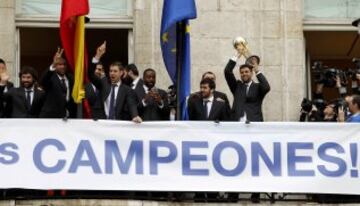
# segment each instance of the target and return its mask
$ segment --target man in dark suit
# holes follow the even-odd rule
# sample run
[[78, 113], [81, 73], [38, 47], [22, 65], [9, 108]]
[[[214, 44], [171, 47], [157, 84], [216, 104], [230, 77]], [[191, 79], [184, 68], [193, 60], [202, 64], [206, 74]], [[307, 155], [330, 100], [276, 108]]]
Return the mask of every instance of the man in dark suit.
[[67, 64], [65, 59], [61, 57], [63, 49], [59, 49], [54, 56], [52, 65], [50, 67], [45, 73], [41, 81], [41, 85], [45, 91], [45, 101], [42, 109], [40, 113], [40, 118], [76, 118], [77, 105], [75, 104], [71, 94], [74, 82], [73, 76], [69, 73], [67, 73]]
[[156, 71], [150, 68], [144, 71], [143, 76], [144, 85], [141, 87], [134, 88], [138, 99], [138, 110], [141, 117], [144, 121], [154, 121], [169, 120], [169, 107], [167, 99], [167, 93], [163, 90], [155, 87], [156, 79]]
[[[9, 89], [14, 87], [13, 83], [9, 81], [10, 77], [7, 70], [6, 64], [4, 60], [0, 58], [0, 80], [3, 79], [6, 79], [6, 84], [4, 80], [3, 80], [4, 84], [3, 94], [4, 93], [6, 93]], [[1, 112], [5, 111], [5, 103], [4, 101], [1, 105], [0, 103], [0, 118], [3, 118], [4, 116], [5, 115]]]
[[224, 121], [228, 120], [228, 111], [226, 107], [226, 101], [220, 98], [215, 98], [214, 94], [215, 86], [215, 82], [208, 78], [204, 78], [200, 83], [200, 93], [191, 96], [188, 101], [188, 111], [190, 120], [207, 121]]
[[[91, 108], [91, 117], [96, 120], [99, 119], [106, 119], [106, 115], [104, 109], [104, 104], [99, 90], [90, 82], [91, 83], [86, 84], [85, 87], [85, 96], [88, 101]], [[102, 63], [98, 62], [95, 67], [95, 69], [94, 73], [97, 77], [101, 78], [105, 77], [104, 67]]]
[[140, 88], [143, 88], [143, 80], [140, 78], [138, 69], [137, 68], [135, 64], [127, 64], [129, 65], [125, 66], [126, 75], [127, 76], [122, 79], [129, 83], [127, 85], [131, 87], [134, 90], [136, 90]]
[[105, 54], [106, 50], [106, 41], [101, 46], [97, 48], [96, 54], [92, 60], [92, 62], [88, 71], [88, 76], [90, 80], [95, 86], [99, 91], [102, 98], [104, 105], [105, 112], [107, 119], [126, 120], [131, 120], [134, 122], [139, 123], [143, 121], [138, 115], [136, 100], [136, 96], [134, 92], [131, 88], [126, 85], [122, 83], [121, 78], [124, 73], [124, 68], [120, 62], [114, 62], [110, 65], [108, 77], [98, 78], [94, 73], [95, 68], [95, 64], [100, 61], [101, 57]]
[[2, 78], [0, 84], [0, 101], [5, 104], [4, 116], [8, 118], [36, 118], [38, 117], [44, 101], [44, 92], [36, 87], [35, 84], [37, 77], [36, 71], [31, 67], [24, 66], [22, 69], [19, 76], [21, 84], [21, 86], [17, 88], [10, 88], [5, 94], [4, 91], [7, 80], [6, 78]]
[[[231, 58], [225, 68], [225, 77], [228, 85], [232, 93], [233, 93], [234, 99], [232, 110], [233, 120], [238, 121], [263, 121], [262, 109], [261, 109], [263, 100], [265, 96], [270, 90], [270, 86], [264, 75], [259, 71], [259, 64], [260, 58], [257, 56], [252, 56], [248, 58], [247, 63], [240, 66], [240, 80], [236, 80], [233, 72], [238, 56]], [[252, 79], [254, 71], [259, 82], [260, 83], [253, 82]]]
[[[231, 110], [228, 98], [226, 94], [222, 92], [216, 90], [215, 91], [216, 87], [213, 92], [214, 98], [218, 100], [222, 100], [225, 101], [226, 109], [227, 109], [227, 113], [230, 114]], [[215, 84], [215, 88], [216, 86], [216, 77], [214, 73], [210, 71], [206, 71], [202, 76], [202, 80], [206, 78], [213, 80]], [[201, 92], [199, 91], [190, 95], [189, 99], [192, 99], [192, 96], [196, 95], [201, 96]]]

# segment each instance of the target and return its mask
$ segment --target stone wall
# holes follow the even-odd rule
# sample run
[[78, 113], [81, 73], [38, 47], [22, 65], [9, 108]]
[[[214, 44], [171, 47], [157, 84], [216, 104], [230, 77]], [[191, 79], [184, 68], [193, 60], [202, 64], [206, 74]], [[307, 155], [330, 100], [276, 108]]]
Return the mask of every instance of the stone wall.
[[[232, 41], [235, 36], [244, 36], [248, 41], [252, 54], [258, 54], [262, 59], [261, 68], [271, 84], [271, 91], [265, 99], [263, 107], [266, 121], [297, 121], [300, 103], [305, 94], [305, 56], [302, 24], [303, 14], [303, 0], [196, 0], [198, 17], [191, 22], [192, 81], [192, 91], [199, 90], [199, 80], [203, 72], [211, 70], [217, 75], [217, 90], [226, 92], [232, 101], [232, 96], [224, 79], [223, 70], [228, 60], [234, 53]], [[160, 48], [159, 33], [161, 21], [162, 0], [151, 1], [137, 0], [135, 8], [135, 62], [142, 69], [152, 67], [158, 71], [158, 84], [162, 87], [167, 87], [170, 82], [163, 65]], [[238, 75], [237, 69], [234, 74]]]
[[[199, 81], [203, 72], [211, 70], [217, 75], [217, 90], [226, 92], [232, 102], [232, 97], [224, 79], [223, 69], [229, 59], [234, 53], [232, 46], [233, 37], [240, 36], [245, 37], [253, 54], [258, 54], [262, 59], [261, 66], [263, 72], [270, 82], [271, 90], [265, 99], [263, 108], [266, 121], [297, 121], [300, 101], [305, 95], [305, 58], [303, 32], [303, 0], [197, 0], [198, 19], [191, 21], [192, 82], [192, 90], [196, 91], [199, 87]], [[134, 34], [135, 62], [139, 67], [141, 71], [150, 67], [156, 69], [158, 73], [158, 86], [165, 88], [171, 84], [163, 63], [160, 47], [160, 30], [162, 6], [163, 0], [134, 0]], [[16, 60], [15, 0], [0, 0], [0, 46], [0, 57], [6, 60], [12, 77], [16, 77], [14, 65]], [[234, 73], [238, 76], [237, 69]]]
[[[15, 59], [16, 61], [15, 55], [16, 51], [15, 38], [15, 1], [13, 0], [0, 0], [0, 43], [1, 47], [0, 52], [0, 58], [4, 59], [10, 72], [12, 77], [16, 77], [17, 76], [15, 72]], [[11, 79], [14, 80], [14, 78]]]

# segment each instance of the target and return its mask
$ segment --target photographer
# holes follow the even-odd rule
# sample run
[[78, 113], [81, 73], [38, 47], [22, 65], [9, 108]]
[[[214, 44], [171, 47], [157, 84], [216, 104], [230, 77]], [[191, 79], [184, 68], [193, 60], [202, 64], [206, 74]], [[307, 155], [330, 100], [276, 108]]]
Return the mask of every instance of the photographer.
[[350, 68], [348, 71], [348, 75], [350, 76], [351, 80], [352, 95], [353, 94], [360, 94], [360, 59], [356, 58], [355, 58], [352, 60], [354, 64], [355, 62], [355, 68]]
[[339, 112], [338, 110], [339, 116], [338, 121], [341, 122], [360, 122], [360, 95], [352, 95], [352, 96], [346, 99], [346, 100], [348, 104], [349, 110], [351, 113], [351, 115], [347, 118], [346, 119], [346, 114], [343, 108], [341, 107], [339, 107]]
[[341, 100], [335, 100], [328, 103], [323, 106], [317, 106], [312, 102], [310, 100], [304, 99], [302, 103], [302, 108], [300, 118], [300, 122], [305, 122], [305, 121], [307, 117], [307, 121], [312, 122], [336, 122], [337, 120], [337, 114], [338, 108], [341, 103]]

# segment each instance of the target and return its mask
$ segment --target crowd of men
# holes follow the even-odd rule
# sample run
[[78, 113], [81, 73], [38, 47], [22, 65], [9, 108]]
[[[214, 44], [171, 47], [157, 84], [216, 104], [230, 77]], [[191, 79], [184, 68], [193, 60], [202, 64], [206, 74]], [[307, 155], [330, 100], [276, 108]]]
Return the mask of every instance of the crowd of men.
[[[316, 82], [315, 90], [313, 96], [313, 100], [304, 99], [301, 105], [300, 120], [302, 122], [306, 121], [313, 122], [360, 122], [360, 89], [357, 87], [352, 88], [351, 94], [343, 90], [347, 86], [342, 84], [339, 75], [333, 78], [335, 84], [331, 88], [339, 91], [340, 98], [337, 98], [326, 102], [323, 90], [326, 85], [321, 82]], [[352, 81], [354, 82], [353, 85], [360, 85], [360, 74], [356, 74], [355, 78]]]
[[[137, 68], [133, 63], [124, 67], [120, 61], [111, 62], [107, 70], [101, 60], [106, 53], [106, 41], [97, 49], [89, 65], [88, 74], [89, 83], [85, 87], [86, 98], [91, 108], [91, 115], [93, 119], [129, 120], [138, 123], [145, 121], [164, 121], [173, 119], [175, 109], [171, 99], [166, 91], [156, 86], [156, 71], [150, 68], [145, 69], [141, 78]], [[63, 50], [59, 48], [53, 58], [53, 62], [40, 79], [34, 68], [27, 66], [22, 67], [19, 75], [20, 81], [20, 86], [16, 87], [9, 81], [10, 77], [6, 69], [5, 61], [0, 60], [0, 115], [4, 118], [77, 118], [77, 106], [74, 102], [71, 93], [74, 83], [74, 78], [68, 70], [66, 59], [62, 57]], [[239, 50], [235, 56], [230, 59], [224, 70], [226, 81], [234, 97], [234, 102], [231, 108], [227, 95], [216, 90], [216, 75], [210, 71], [204, 73], [200, 82], [200, 91], [191, 94], [188, 99], [188, 108], [189, 120], [198, 121], [263, 121], [261, 106], [264, 98], [270, 89], [269, 83], [259, 69], [260, 58], [255, 55], [248, 57], [245, 63], [239, 66], [240, 80], [236, 79], [233, 70], [236, 66], [239, 59], [246, 52]], [[251, 80], [255, 72], [258, 82]]]
[[[118, 61], [111, 62], [107, 69], [101, 61], [102, 57], [106, 54], [106, 41], [97, 49], [89, 65], [87, 76], [90, 81], [85, 87], [86, 98], [91, 108], [91, 117], [96, 120], [101, 119], [132, 121], [138, 123], [145, 121], [164, 121], [174, 119], [176, 105], [172, 94], [156, 86], [156, 71], [151, 68], [145, 69], [141, 79], [138, 68], [133, 64], [124, 66]], [[187, 100], [189, 120], [196, 121], [222, 121], [259, 122], [264, 121], [262, 110], [262, 104], [266, 95], [270, 90], [270, 86], [266, 78], [259, 68], [260, 57], [253, 55], [247, 55], [246, 46], [244, 50], [239, 49], [226, 65], [224, 71], [225, 79], [234, 99], [231, 106], [225, 93], [216, 90], [216, 75], [210, 71], [203, 73], [199, 86], [199, 91], [191, 94]], [[63, 49], [58, 49], [53, 58], [53, 62], [40, 79], [35, 68], [23, 66], [19, 74], [20, 86], [15, 88], [6, 69], [5, 61], [0, 58], [0, 118], [76, 118], [78, 108], [73, 99], [71, 93], [74, 83], [74, 78], [68, 70], [66, 59], [62, 57]], [[320, 113], [314, 104], [310, 104], [310, 108], [302, 111], [302, 120], [307, 117], [310, 121], [313, 117], [317, 121], [335, 121], [360, 122], [360, 95], [350, 95], [345, 98], [348, 111], [338, 104], [330, 101]], [[196, 198], [218, 197], [219, 193], [195, 193]], [[238, 200], [238, 193], [227, 193], [228, 197], [232, 200]], [[259, 199], [259, 193], [253, 193], [251, 199], [256, 203]], [[241, 55], [246, 57], [245, 63], [238, 66]], [[238, 81], [234, 73], [234, 68], [238, 68], [240, 77]], [[258, 81], [253, 81], [254, 74]], [[322, 93], [319, 88], [317, 93]]]

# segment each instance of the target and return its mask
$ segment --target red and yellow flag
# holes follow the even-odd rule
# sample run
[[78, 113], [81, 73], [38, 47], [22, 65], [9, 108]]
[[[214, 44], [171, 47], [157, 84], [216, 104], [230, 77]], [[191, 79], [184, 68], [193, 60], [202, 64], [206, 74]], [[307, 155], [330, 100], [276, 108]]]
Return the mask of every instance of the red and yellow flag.
[[70, 67], [74, 73], [74, 84], [72, 94], [74, 101], [78, 104], [82, 102], [85, 97], [84, 84], [84, 79], [86, 75], [87, 60], [87, 56], [85, 42], [85, 17], [89, 12], [89, 5], [88, 0], [62, 0], [62, 6], [60, 22], [60, 35], [66, 58]]

